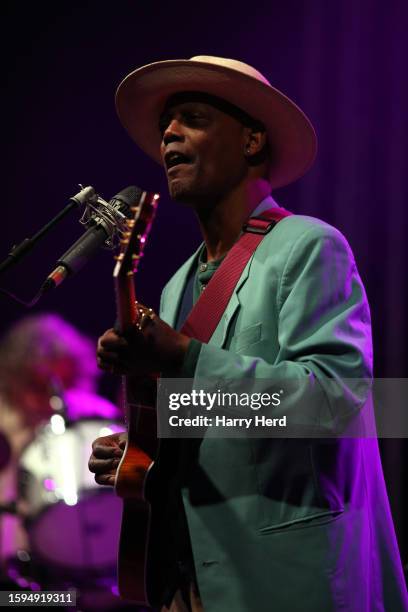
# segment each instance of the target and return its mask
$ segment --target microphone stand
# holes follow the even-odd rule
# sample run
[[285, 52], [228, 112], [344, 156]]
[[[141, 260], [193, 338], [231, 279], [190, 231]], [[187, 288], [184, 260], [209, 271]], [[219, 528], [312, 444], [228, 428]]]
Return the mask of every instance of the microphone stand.
[[80, 184], [81, 191], [69, 199], [69, 204], [62, 209], [56, 216], [47, 223], [31, 238], [26, 238], [19, 244], [13, 247], [10, 253], [3, 262], [0, 263], [0, 274], [25, 257], [32, 249], [39, 240], [44, 236], [57, 224], [72, 210], [91, 200], [97, 196], [93, 187], [89, 186], [84, 188]]

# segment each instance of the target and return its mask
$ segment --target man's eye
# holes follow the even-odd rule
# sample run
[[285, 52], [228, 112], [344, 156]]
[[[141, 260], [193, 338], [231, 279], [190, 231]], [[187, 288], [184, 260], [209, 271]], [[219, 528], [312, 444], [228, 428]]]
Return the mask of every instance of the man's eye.
[[[179, 119], [183, 123], [187, 125], [202, 125], [207, 120], [204, 114], [198, 111], [185, 111]], [[173, 119], [165, 115], [159, 119], [158, 126], [159, 132], [163, 138], [164, 133]]]
[[191, 126], [192, 128], [201, 129], [208, 125], [209, 121], [208, 117], [204, 113], [197, 111], [186, 113], [184, 117], [184, 121], [187, 126]]
[[198, 121], [204, 118], [202, 114], [198, 112], [187, 112], [185, 116], [187, 120], [196, 121]]

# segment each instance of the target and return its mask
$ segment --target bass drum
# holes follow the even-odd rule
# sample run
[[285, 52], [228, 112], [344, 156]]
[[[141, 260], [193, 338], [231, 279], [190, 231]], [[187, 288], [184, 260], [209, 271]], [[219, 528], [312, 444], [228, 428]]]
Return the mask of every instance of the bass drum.
[[125, 428], [117, 423], [100, 420], [83, 420], [67, 425], [60, 416], [42, 429], [22, 453], [20, 463], [20, 482], [19, 505], [23, 510], [30, 548], [30, 555], [33, 562], [42, 564], [53, 574], [57, 573], [65, 579], [113, 573], [116, 565], [118, 542], [121, 521], [122, 503], [111, 488], [97, 485], [87, 467], [93, 440], [98, 437], [121, 431]]

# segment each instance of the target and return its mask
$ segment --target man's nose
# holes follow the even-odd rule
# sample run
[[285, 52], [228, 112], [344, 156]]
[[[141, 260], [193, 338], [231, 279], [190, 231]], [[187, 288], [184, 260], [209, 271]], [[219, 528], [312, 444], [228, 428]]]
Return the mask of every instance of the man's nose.
[[165, 147], [172, 142], [176, 141], [179, 142], [184, 140], [184, 137], [181, 123], [175, 118], [170, 121], [163, 134], [162, 140]]

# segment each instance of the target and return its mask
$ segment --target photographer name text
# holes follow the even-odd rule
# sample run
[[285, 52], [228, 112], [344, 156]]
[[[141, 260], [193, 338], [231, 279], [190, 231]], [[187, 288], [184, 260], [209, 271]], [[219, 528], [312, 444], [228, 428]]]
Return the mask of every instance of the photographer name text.
[[253, 417], [242, 418], [236, 417], [227, 417], [224, 415], [218, 415], [214, 417], [199, 415], [192, 417], [180, 417], [177, 415], [171, 415], [169, 418], [169, 425], [172, 427], [219, 427], [242, 428], [248, 429], [251, 427], [286, 427], [286, 415], [279, 418], [271, 418], [261, 415], [257, 415]]

